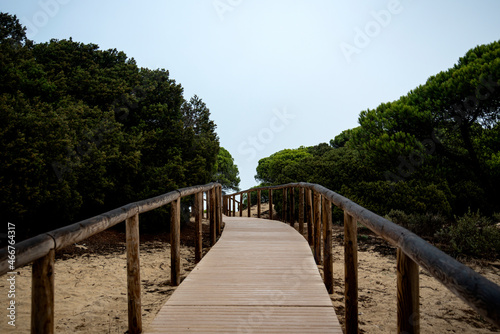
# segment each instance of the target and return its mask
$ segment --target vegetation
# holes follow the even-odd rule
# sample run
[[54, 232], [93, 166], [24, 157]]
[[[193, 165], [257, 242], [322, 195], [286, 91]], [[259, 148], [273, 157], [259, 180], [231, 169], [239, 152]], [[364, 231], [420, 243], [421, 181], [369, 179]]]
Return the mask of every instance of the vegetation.
[[[237, 187], [237, 166], [224, 166], [225, 160], [232, 160], [228, 152], [220, 148], [215, 124], [210, 118], [210, 110], [198, 96], [184, 99], [182, 86], [171, 79], [168, 71], [162, 69], [152, 70], [138, 67], [133, 59], [114, 49], [103, 51], [97, 45], [79, 43], [72, 40], [52, 40], [48, 43], [36, 44], [26, 38], [25, 30], [15, 16], [0, 13], [0, 161], [0, 209], [5, 219], [18, 225], [18, 240], [26, 236], [69, 224], [130, 202], [155, 196], [178, 188], [205, 183], [228, 176], [228, 186]], [[148, 225], [156, 229], [160, 226], [168, 226], [165, 210], [160, 209], [141, 218], [141, 226]], [[219, 152], [225, 152], [223, 162], [218, 158]]]
[[[383, 216], [387, 215], [398, 223], [432, 238], [439, 232], [441, 236], [446, 233], [456, 252], [474, 255], [485, 255], [500, 254], [497, 229], [481, 222], [500, 210], [500, 77], [500, 41], [472, 48], [454, 67], [429, 78], [425, 84], [418, 87], [396, 101], [382, 104], [375, 109], [360, 112], [358, 127], [344, 131], [327, 144], [283, 150], [259, 161], [256, 178], [263, 186], [302, 181], [319, 183], [353, 200], [363, 206]], [[488, 234], [496, 241], [486, 242], [493, 247], [494, 252], [475, 246], [485, 243]], [[477, 237], [470, 234], [471, 230], [480, 231]], [[468, 232], [471, 237], [466, 242], [462, 239]], [[482, 213], [470, 215], [469, 210]]]

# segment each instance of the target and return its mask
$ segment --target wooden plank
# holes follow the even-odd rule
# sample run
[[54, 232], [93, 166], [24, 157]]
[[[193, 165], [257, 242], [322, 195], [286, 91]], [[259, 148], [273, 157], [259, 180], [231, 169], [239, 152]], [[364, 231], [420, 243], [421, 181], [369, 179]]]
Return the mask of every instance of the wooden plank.
[[323, 262], [324, 282], [328, 293], [333, 294], [333, 275], [332, 240], [333, 235], [332, 226], [332, 219], [331, 202], [324, 198], [323, 201], [322, 213], [323, 221]]
[[357, 223], [352, 216], [345, 212], [344, 215], [344, 259], [345, 293], [345, 304], [346, 334], [358, 334], [358, 277], [357, 242]]
[[180, 198], [171, 203], [171, 217], [170, 224], [171, 246], [171, 286], [178, 286], [180, 283], [180, 270], [181, 266], [180, 261], [181, 261], [180, 256]]
[[126, 220], [126, 239], [127, 261], [127, 274], [128, 308], [128, 332], [134, 334], [142, 332], [141, 296], [140, 266], [139, 235], [139, 215], [137, 214]]
[[295, 215], [295, 198], [294, 194], [295, 188], [293, 187], [291, 188], [290, 189], [290, 224], [293, 228], [295, 225], [296, 218]]
[[184, 280], [160, 311], [145, 333], [343, 333], [307, 242], [297, 231], [285, 224], [276, 221], [239, 217], [225, 219], [225, 228], [218, 242]]
[[399, 247], [397, 253], [397, 323], [398, 333], [403, 333], [416, 334], [420, 333], [420, 326], [419, 322], [420, 318], [419, 307], [419, 268], [417, 264], [407, 256], [404, 253]]
[[[202, 241], [202, 226], [203, 204], [203, 193], [201, 192], [196, 194], [195, 195], [194, 205], [195, 219], [195, 262], [197, 263], [201, 260], [202, 256], [203, 248]], [[225, 203], [227, 203], [227, 198], [225, 198]]]
[[31, 313], [31, 333], [34, 334], [49, 334], [54, 333], [54, 272], [55, 250], [51, 249], [48, 254], [41, 258], [34, 261], [32, 268], [32, 290]]

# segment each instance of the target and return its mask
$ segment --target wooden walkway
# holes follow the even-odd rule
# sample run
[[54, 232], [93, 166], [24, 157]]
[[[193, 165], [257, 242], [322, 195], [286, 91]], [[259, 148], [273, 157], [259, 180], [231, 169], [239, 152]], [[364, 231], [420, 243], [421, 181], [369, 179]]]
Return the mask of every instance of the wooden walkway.
[[283, 223], [264, 219], [224, 217], [225, 227], [221, 238], [181, 284], [162, 308], [145, 333], [326, 333], [343, 333], [307, 241], [296, 230]]

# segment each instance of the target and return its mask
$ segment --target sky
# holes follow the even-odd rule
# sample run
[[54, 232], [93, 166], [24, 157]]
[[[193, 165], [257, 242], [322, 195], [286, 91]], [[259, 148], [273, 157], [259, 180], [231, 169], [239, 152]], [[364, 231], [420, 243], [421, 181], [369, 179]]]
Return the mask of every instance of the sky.
[[216, 124], [221, 145], [231, 153], [240, 172], [242, 190], [259, 184], [254, 178], [259, 160], [283, 149], [310, 146], [329, 141], [344, 130], [358, 126], [358, 116], [361, 111], [375, 108], [382, 103], [396, 100], [427, 80], [431, 76], [452, 67], [468, 50], [478, 45], [500, 40], [500, 0], [467, 1], [463, 0], [369, 0], [348, 1], [326, 0], [48, 0], [0, 0], [0, 11], [16, 15], [27, 28], [28, 37], [37, 43], [71, 38], [75, 41], [96, 44], [102, 49], [116, 49], [135, 59], [138, 66], [152, 69], [163, 68], [169, 71], [171, 78], [184, 87], [184, 96], [188, 100], [196, 94], [206, 103]]

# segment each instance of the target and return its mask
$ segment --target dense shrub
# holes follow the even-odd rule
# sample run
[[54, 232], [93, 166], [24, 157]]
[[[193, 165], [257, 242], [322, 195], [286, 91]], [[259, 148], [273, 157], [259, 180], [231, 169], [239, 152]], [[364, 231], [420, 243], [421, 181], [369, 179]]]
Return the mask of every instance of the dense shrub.
[[464, 216], [457, 218], [457, 222], [446, 228], [443, 228], [440, 232], [440, 236], [445, 240], [447, 239], [453, 251], [458, 255], [467, 255], [494, 258], [500, 256], [500, 230], [491, 219], [483, 216], [478, 212], [472, 214], [469, 210]]

